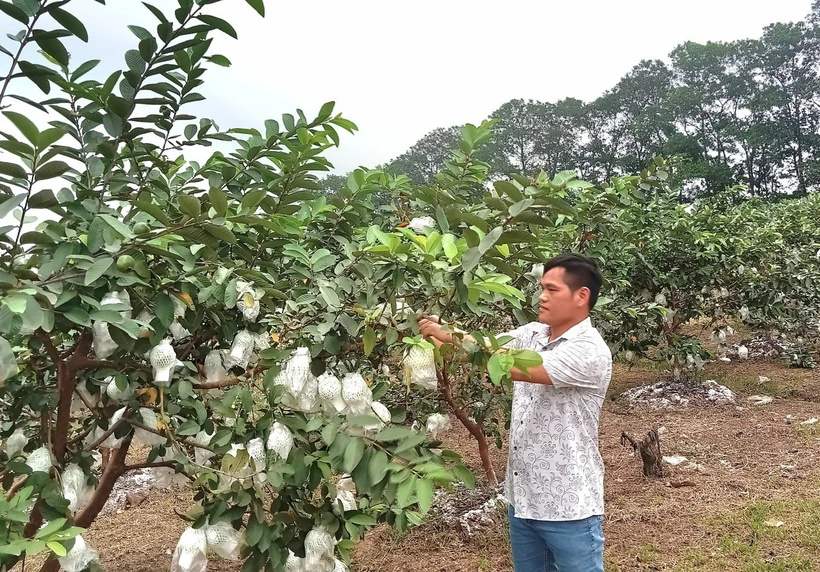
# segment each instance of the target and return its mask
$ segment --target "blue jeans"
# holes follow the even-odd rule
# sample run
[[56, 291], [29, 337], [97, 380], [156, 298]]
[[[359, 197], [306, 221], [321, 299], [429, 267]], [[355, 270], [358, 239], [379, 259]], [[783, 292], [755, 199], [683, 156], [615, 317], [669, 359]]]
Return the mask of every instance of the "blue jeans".
[[515, 517], [514, 508], [509, 506], [510, 538], [515, 572], [603, 572], [603, 551], [604, 545], [602, 516], [592, 516], [586, 519], [570, 521], [540, 521]]

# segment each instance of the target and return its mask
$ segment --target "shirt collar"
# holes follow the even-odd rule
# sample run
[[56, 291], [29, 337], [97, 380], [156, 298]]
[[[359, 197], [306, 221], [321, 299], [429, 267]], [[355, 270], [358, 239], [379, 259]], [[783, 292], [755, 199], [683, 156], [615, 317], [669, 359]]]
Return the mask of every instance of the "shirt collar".
[[[560, 340], [568, 341], [586, 332], [591, 326], [591, 319], [588, 317], [583, 320], [569, 329], [561, 336], [550, 342], [550, 343], [554, 343]], [[547, 325], [546, 330], [547, 339], [549, 339], [551, 328]]]

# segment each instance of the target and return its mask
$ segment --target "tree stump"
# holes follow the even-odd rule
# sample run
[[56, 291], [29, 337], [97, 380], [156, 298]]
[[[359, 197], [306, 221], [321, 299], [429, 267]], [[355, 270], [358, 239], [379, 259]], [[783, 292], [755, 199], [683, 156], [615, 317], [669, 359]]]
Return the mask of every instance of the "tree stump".
[[636, 451], [640, 453], [643, 463], [643, 475], [646, 477], [659, 477], [663, 476], [662, 454], [661, 455], [659, 435], [656, 428], [652, 428], [639, 444], [626, 432], [622, 432], [621, 443], [624, 447], [628, 444]]

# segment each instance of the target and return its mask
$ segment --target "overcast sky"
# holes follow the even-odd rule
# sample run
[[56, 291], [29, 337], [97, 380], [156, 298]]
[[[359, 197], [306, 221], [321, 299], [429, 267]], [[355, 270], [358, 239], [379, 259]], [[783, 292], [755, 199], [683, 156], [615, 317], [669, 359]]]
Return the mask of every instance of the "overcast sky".
[[[757, 37], [769, 22], [801, 20], [810, 10], [810, 0], [779, 0], [752, 5], [748, 0], [690, 0], [686, 2], [660, 2], [647, 0], [489, 1], [444, 0], [386, 1], [352, 0], [266, 1], [267, 17], [262, 20], [243, 0], [224, 0], [215, 12], [228, 18], [240, 34], [238, 41], [219, 34], [214, 48], [234, 62], [231, 68], [208, 71], [202, 91], [209, 101], [197, 104], [196, 114], [213, 118], [222, 127], [261, 127], [264, 120], [301, 107], [311, 117], [324, 101], [335, 100], [339, 111], [359, 125], [359, 134], [343, 138], [342, 147], [329, 156], [341, 174], [359, 165], [374, 166], [394, 158], [434, 127], [481, 121], [504, 102], [515, 97], [551, 101], [570, 96], [589, 101], [611, 87], [641, 59], [665, 58], [677, 44], [689, 40], [701, 42]], [[74, 3], [92, 35], [88, 47], [69, 39], [74, 64], [105, 53], [105, 68], [124, 66], [121, 54], [138, 42], [125, 26], [134, 22], [154, 30], [157, 22], [137, 0], [111, 0], [105, 7], [89, 0]], [[169, 12], [177, 3], [171, 0], [154, 0]], [[0, 13], [1, 29], [11, 28], [11, 21]], [[26, 80], [17, 80], [17, 93]]]

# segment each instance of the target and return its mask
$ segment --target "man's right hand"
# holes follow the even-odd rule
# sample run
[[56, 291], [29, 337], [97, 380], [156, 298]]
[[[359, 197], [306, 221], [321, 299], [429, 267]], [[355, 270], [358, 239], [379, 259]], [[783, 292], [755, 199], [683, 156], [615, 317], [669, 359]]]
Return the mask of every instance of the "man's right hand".
[[440, 323], [440, 318], [437, 316], [432, 315], [428, 316], [423, 316], [418, 320], [420, 334], [428, 341], [435, 339], [443, 343], [447, 343], [451, 341], [451, 335], [443, 331], [443, 327]]

